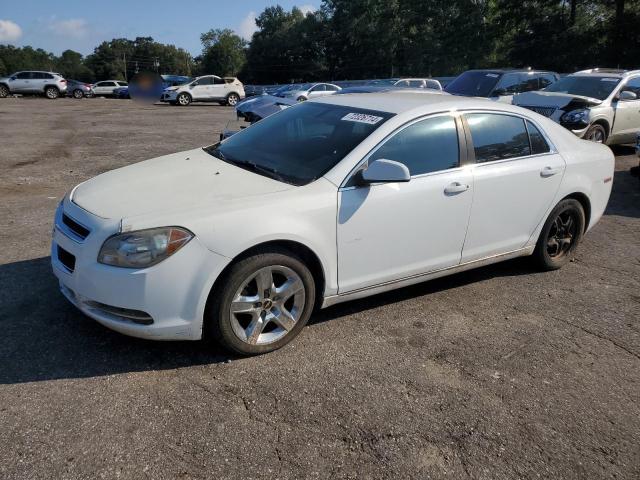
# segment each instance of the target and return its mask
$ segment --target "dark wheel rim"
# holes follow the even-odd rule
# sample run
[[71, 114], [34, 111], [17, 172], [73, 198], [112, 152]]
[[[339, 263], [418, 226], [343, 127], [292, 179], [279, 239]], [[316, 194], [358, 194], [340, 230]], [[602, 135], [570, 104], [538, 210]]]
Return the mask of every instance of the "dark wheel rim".
[[550, 258], [557, 259], [564, 257], [571, 251], [576, 239], [578, 235], [579, 221], [577, 213], [572, 210], [566, 210], [559, 213], [551, 226], [547, 239], [547, 252]]
[[592, 130], [588, 136], [588, 140], [598, 143], [603, 143], [604, 141], [604, 132], [601, 128], [596, 128]]

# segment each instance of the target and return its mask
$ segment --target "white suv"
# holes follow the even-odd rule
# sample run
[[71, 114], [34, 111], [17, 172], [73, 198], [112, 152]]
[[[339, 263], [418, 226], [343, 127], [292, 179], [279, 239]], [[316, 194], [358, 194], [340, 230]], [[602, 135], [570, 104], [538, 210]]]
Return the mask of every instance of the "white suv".
[[95, 96], [113, 96], [116, 88], [124, 87], [128, 86], [128, 82], [117, 80], [107, 80], [95, 83], [92, 88]]
[[0, 78], [0, 98], [4, 98], [13, 93], [26, 94], [44, 94], [47, 98], [54, 99], [66, 93], [67, 87], [67, 82], [60, 74], [52, 72], [36, 71], [23, 71], [15, 73], [8, 77]]
[[240, 100], [245, 98], [245, 93], [243, 85], [237, 78], [231, 77], [222, 78], [214, 75], [200, 76], [188, 84], [168, 88], [161, 97], [161, 101], [175, 105], [186, 106], [195, 101], [214, 101], [232, 106], [235, 106]]
[[524, 93], [514, 97], [513, 103], [546, 116], [559, 123], [581, 138], [610, 145], [633, 143], [640, 128], [640, 70], [631, 71], [596, 68], [577, 72], [564, 77], [555, 83], [540, 91]]

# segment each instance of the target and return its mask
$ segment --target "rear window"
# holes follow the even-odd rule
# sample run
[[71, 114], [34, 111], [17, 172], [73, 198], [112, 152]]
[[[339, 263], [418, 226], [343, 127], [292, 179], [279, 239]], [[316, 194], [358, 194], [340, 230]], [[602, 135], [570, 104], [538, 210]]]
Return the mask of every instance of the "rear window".
[[456, 78], [446, 86], [445, 91], [452, 94], [467, 96], [487, 97], [491, 92], [501, 77], [500, 73], [481, 71], [466, 71]]
[[294, 106], [266, 118], [220, 143], [204, 149], [210, 154], [227, 162], [257, 173], [294, 185], [305, 185], [321, 177], [339, 162], [359, 144], [393, 115], [389, 113], [335, 105], [308, 102]]
[[481, 163], [530, 155], [531, 150], [528, 133], [522, 118], [502, 114], [482, 113], [465, 114], [471, 134], [477, 163]]

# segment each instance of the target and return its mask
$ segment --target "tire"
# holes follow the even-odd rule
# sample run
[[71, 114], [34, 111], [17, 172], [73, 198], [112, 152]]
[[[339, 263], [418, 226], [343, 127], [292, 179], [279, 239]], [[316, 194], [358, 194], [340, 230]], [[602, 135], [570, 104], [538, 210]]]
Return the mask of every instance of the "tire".
[[46, 97], [51, 100], [56, 99], [59, 97], [59, 90], [55, 87], [50, 86], [45, 88], [44, 92]]
[[297, 102], [303, 102], [307, 100], [307, 98], [303, 96], [301, 96], [297, 98]]
[[605, 143], [607, 139], [606, 130], [601, 124], [595, 124], [590, 126], [584, 136], [584, 139], [598, 143]]
[[8, 95], [9, 97], [10, 92], [9, 88], [5, 85], [0, 85], [0, 98], [6, 98]]
[[534, 260], [539, 268], [546, 271], [559, 269], [571, 260], [583, 236], [586, 222], [584, 210], [580, 202], [574, 199], [565, 199], [558, 203], [547, 219], [539, 236], [533, 255]]
[[73, 98], [78, 99], [80, 99], [84, 97], [84, 93], [79, 89], [77, 89], [72, 92], [72, 94]]
[[192, 101], [192, 100], [191, 96], [187, 93], [181, 93], [177, 96], [176, 100], [176, 104], [182, 106], [188, 106]]
[[235, 93], [231, 93], [227, 96], [226, 100], [226, 104], [230, 106], [235, 107], [240, 100], [240, 96]]
[[[254, 355], [266, 353], [281, 348], [295, 338], [305, 326], [313, 310], [315, 301], [315, 283], [309, 268], [295, 254], [283, 249], [271, 249], [243, 259], [232, 265], [218, 283], [220, 287], [213, 291], [205, 319], [204, 331], [205, 337], [214, 339], [223, 347], [235, 353], [243, 355]], [[288, 289], [277, 291], [288, 285]]]

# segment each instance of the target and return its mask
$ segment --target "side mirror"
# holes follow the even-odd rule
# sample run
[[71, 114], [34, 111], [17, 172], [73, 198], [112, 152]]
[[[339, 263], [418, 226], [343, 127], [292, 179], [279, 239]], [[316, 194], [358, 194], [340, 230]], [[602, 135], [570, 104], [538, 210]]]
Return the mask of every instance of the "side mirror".
[[199, 83], [195, 82], [193, 83], [188, 87], [191, 89], [195, 87], [196, 86], [198, 86], [198, 84]]
[[406, 182], [410, 181], [410, 172], [406, 165], [396, 161], [385, 159], [377, 159], [370, 162], [368, 166], [361, 174], [362, 181], [367, 184], [376, 183], [383, 183]]
[[15, 76], [11, 76], [13, 77], [10, 77], [11, 82], [12, 81], [16, 80], [17, 77]]
[[621, 92], [620, 91], [619, 98], [620, 101], [624, 101], [637, 100], [637, 94], [633, 92], [628, 90], [625, 90]]

